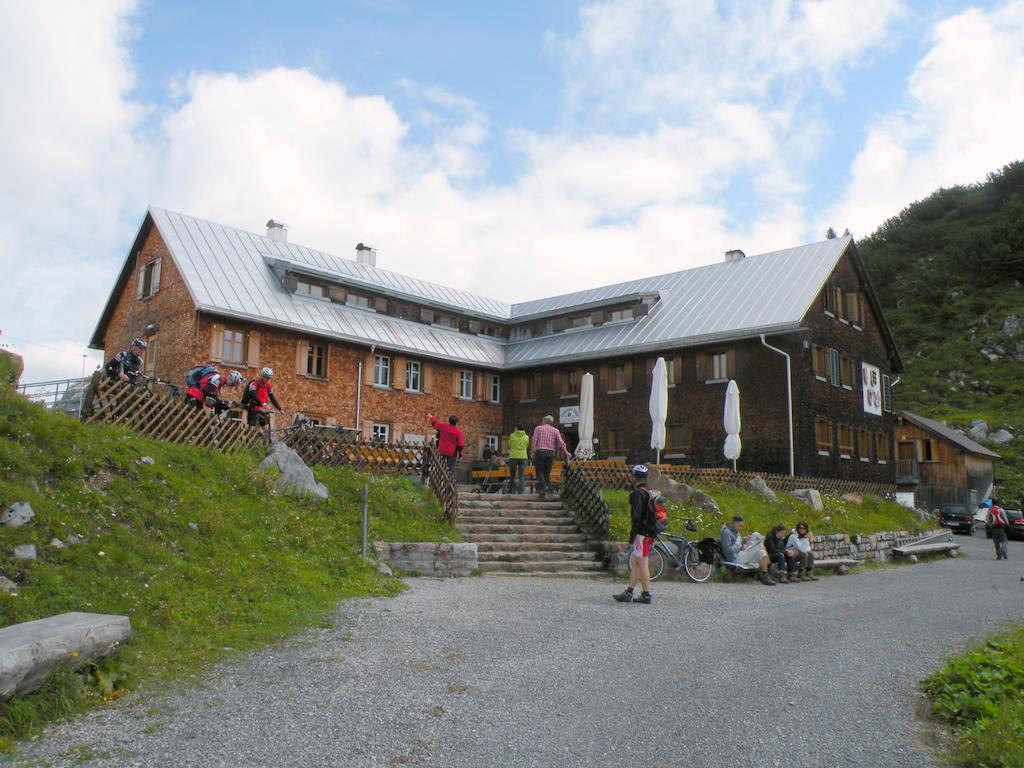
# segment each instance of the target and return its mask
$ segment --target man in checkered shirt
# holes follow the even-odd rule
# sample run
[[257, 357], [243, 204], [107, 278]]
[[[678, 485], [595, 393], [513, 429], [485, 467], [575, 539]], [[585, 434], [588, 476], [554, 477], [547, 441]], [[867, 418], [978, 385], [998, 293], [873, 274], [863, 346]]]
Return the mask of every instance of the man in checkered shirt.
[[535, 466], [537, 481], [540, 491], [540, 500], [544, 499], [549, 489], [551, 472], [556, 450], [560, 450], [565, 456], [569, 453], [563, 438], [559, 430], [553, 426], [554, 418], [550, 415], [546, 415], [541, 424], [534, 429], [531, 441], [531, 457]]

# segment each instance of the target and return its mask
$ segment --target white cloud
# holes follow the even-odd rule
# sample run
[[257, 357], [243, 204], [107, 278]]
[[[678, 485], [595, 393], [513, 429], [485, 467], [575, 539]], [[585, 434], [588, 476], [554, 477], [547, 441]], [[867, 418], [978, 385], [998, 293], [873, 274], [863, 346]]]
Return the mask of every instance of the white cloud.
[[906, 108], [871, 125], [863, 147], [851, 166], [852, 178], [843, 200], [829, 214], [827, 218], [863, 237], [908, 204], [940, 187], [980, 180], [987, 173], [1024, 156], [1024, 101], [1019, 96], [1024, 93], [1024, 2], [1014, 2], [991, 11], [973, 9], [944, 20], [935, 27], [930, 49], [917, 65], [908, 82]]

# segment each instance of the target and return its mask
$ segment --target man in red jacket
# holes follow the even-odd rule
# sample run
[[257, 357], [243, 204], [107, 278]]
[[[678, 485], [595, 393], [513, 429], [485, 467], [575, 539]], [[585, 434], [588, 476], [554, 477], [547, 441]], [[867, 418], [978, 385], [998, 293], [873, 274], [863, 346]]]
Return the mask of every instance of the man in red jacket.
[[462, 455], [465, 444], [463, 433], [457, 425], [458, 419], [455, 415], [449, 416], [447, 424], [440, 422], [432, 415], [428, 414], [429, 422], [439, 434], [438, 451], [445, 460], [450, 472], [454, 475], [455, 464]]

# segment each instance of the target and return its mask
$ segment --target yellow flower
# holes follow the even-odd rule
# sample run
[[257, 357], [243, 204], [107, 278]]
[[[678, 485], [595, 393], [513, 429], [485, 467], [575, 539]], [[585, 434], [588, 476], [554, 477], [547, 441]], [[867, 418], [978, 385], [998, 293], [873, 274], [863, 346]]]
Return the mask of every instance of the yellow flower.
[[72, 651], [71, 654], [72, 657], [78, 657], [79, 655], [80, 654], [76, 651]]

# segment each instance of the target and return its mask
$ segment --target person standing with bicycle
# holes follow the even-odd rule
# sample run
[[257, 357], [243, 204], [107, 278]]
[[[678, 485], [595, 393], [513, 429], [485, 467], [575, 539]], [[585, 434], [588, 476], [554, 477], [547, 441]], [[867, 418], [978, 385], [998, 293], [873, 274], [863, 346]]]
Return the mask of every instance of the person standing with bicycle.
[[[630, 540], [632, 547], [630, 558], [630, 577], [626, 588], [623, 592], [613, 595], [613, 599], [619, 602], [634, 602], [651, 605], [650, 578], [648, 557], [659, 532], [654, 504], [651, 492], [647, 485], [648, 468], [644, 465], [635, 465], [632, 470], [633, 479], [635, 486], [629, 497], [631, 516]], [[643, 592], [639, 598], [634, 598], [634, 590], [639, 581]]]
[[134, 384], [140, 376], [143, 365], [143, 356], [148, 345], [145, 339], [135, 338], [131, 343], [130, 349], [121, 351], [114, 355], [105, 366], [105, 373], [110, 381], [121, 381]]

